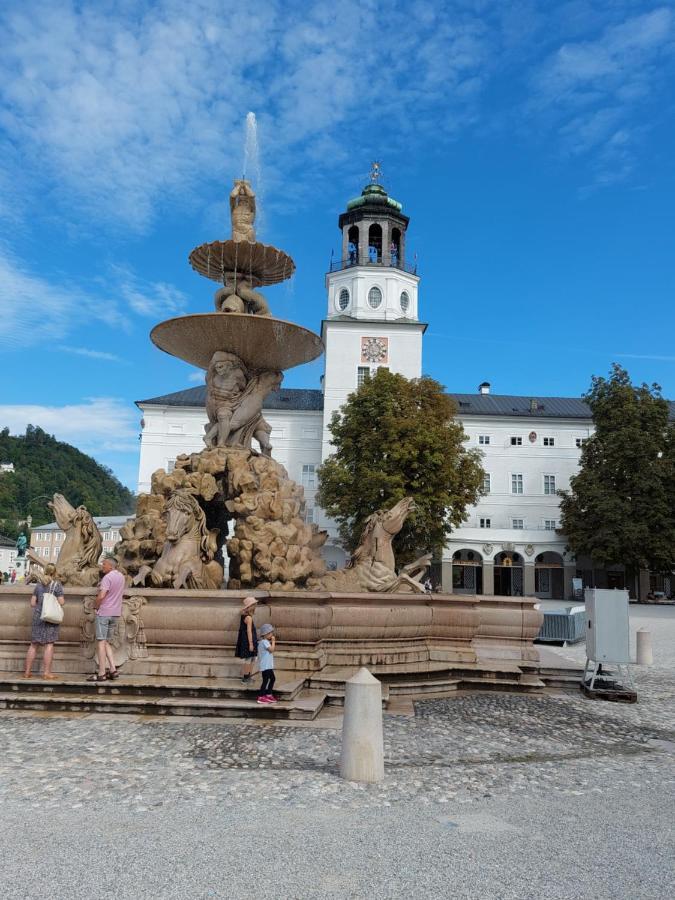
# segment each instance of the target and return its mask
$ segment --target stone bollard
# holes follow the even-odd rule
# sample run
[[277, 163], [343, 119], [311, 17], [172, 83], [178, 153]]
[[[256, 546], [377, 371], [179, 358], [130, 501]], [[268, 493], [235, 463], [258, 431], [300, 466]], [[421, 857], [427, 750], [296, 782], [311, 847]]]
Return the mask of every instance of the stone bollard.
[[381, 781], [384, 777], [382, 704], [381, 683], [365, 668], [361, 668], [353, 677], [346, 682], [341, 754], [340, 761], [340, 774], [345, 780], [372, 783]]
[[651, 638], [651, 632], [645, 629], [639, 629], [636, 633], [636, 664], [641, 665], [648, 666], [653, 664], [653, 656]]

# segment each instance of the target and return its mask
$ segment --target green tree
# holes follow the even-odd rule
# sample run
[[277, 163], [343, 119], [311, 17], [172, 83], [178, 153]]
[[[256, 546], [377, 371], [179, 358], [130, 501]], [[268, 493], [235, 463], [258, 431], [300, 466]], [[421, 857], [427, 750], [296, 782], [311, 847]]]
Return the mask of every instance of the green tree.
[[14, 473], [0, 473], [0, 531], [13, 539], [24, 527], [17, 524], [31, 513], [35, 526], [53, 520], [53, 515], [46, 505], [46, 500], [31, 502], [43, 495], [50, 497], [56, 492], [63, 493], [73, 506], [85, 504], [92, 515], [110, 515], [132, 513], [134, 504], [133, 495], [110, 471], [85, 454], [68, 444], [59, 441], [38, 427], [29, 425], [23, 436], [12, 436], [7, 428], [0, 429], [0, 462], [14, 463]]
[[456, 408], [439, 383], [428, 377], [412, 380], [380, 368], [374, 377], [365, 381], [333, 417], [329, 428], [336, 451], [320, 467], [317, 501], [338, 524], [343, 544], [351, 551], [356, 547], [366, 519], [377, 509], [389, 507], [407, 496], [413, 496], [417, 508], [394, 541], [397, 562], [404, 564], [427, 552], [440, 549], [453, 528], [464, 521], [467, 507], [476, 503], [483, 477], [479, 451], [466, 449], [464, 429], [453, 419]]
[[570, 548], [575, 554], [588, 556], [600, 566], [623, 564], [632, 575], [643, 569], [670, 571], [675, 560], [675, 437], [669, 422], [669, 405], [663, 398], [658, 384], [634, 386], [626, 370], [614, 363], [609, 378], [593, 376], [590, 391], [583, 397], [591, 408], [596, 431], [583, 445], [579, 473], [571, 479], [569, 492], [561, 492], [561, 525], [568, 538]]

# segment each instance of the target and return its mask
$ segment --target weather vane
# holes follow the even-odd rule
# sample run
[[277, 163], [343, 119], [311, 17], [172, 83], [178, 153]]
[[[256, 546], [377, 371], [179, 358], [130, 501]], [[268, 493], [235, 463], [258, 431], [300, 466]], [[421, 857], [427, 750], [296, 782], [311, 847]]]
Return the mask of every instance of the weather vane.
[[382, 165], [380, 161], [374, 161], [371, 163], [370, 180], [371, 183], [376, 184], [380, 181], [383, 176], [382, 169]]

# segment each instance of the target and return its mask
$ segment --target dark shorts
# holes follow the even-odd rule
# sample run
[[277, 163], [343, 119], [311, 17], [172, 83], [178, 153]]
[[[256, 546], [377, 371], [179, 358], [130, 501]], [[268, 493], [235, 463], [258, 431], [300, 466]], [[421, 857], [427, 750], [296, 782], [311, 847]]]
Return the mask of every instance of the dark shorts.
[[256, 658], [258, 652], [254, 651], [250, 651], [246, 650], [247, 651], [240, 651], [235, 654], [238, 658], [246, 661], [250, 661]]

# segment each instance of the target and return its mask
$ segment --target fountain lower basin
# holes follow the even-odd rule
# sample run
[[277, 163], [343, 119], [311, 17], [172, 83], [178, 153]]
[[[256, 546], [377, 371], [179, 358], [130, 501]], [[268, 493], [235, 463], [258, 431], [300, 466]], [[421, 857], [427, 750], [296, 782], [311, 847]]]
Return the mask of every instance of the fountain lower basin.
[[252, 370], [283, 370], [312, 361], [323, 353], [324, 347], [319, 336], [301, 326], [269, 316], [257, 316], [235, 313], [203, 313], [168, 319], [154, 327], [150, 336], [154, 344], [165, 352], [206, 370], [215, 352], [224, 351], [235, 354]]

